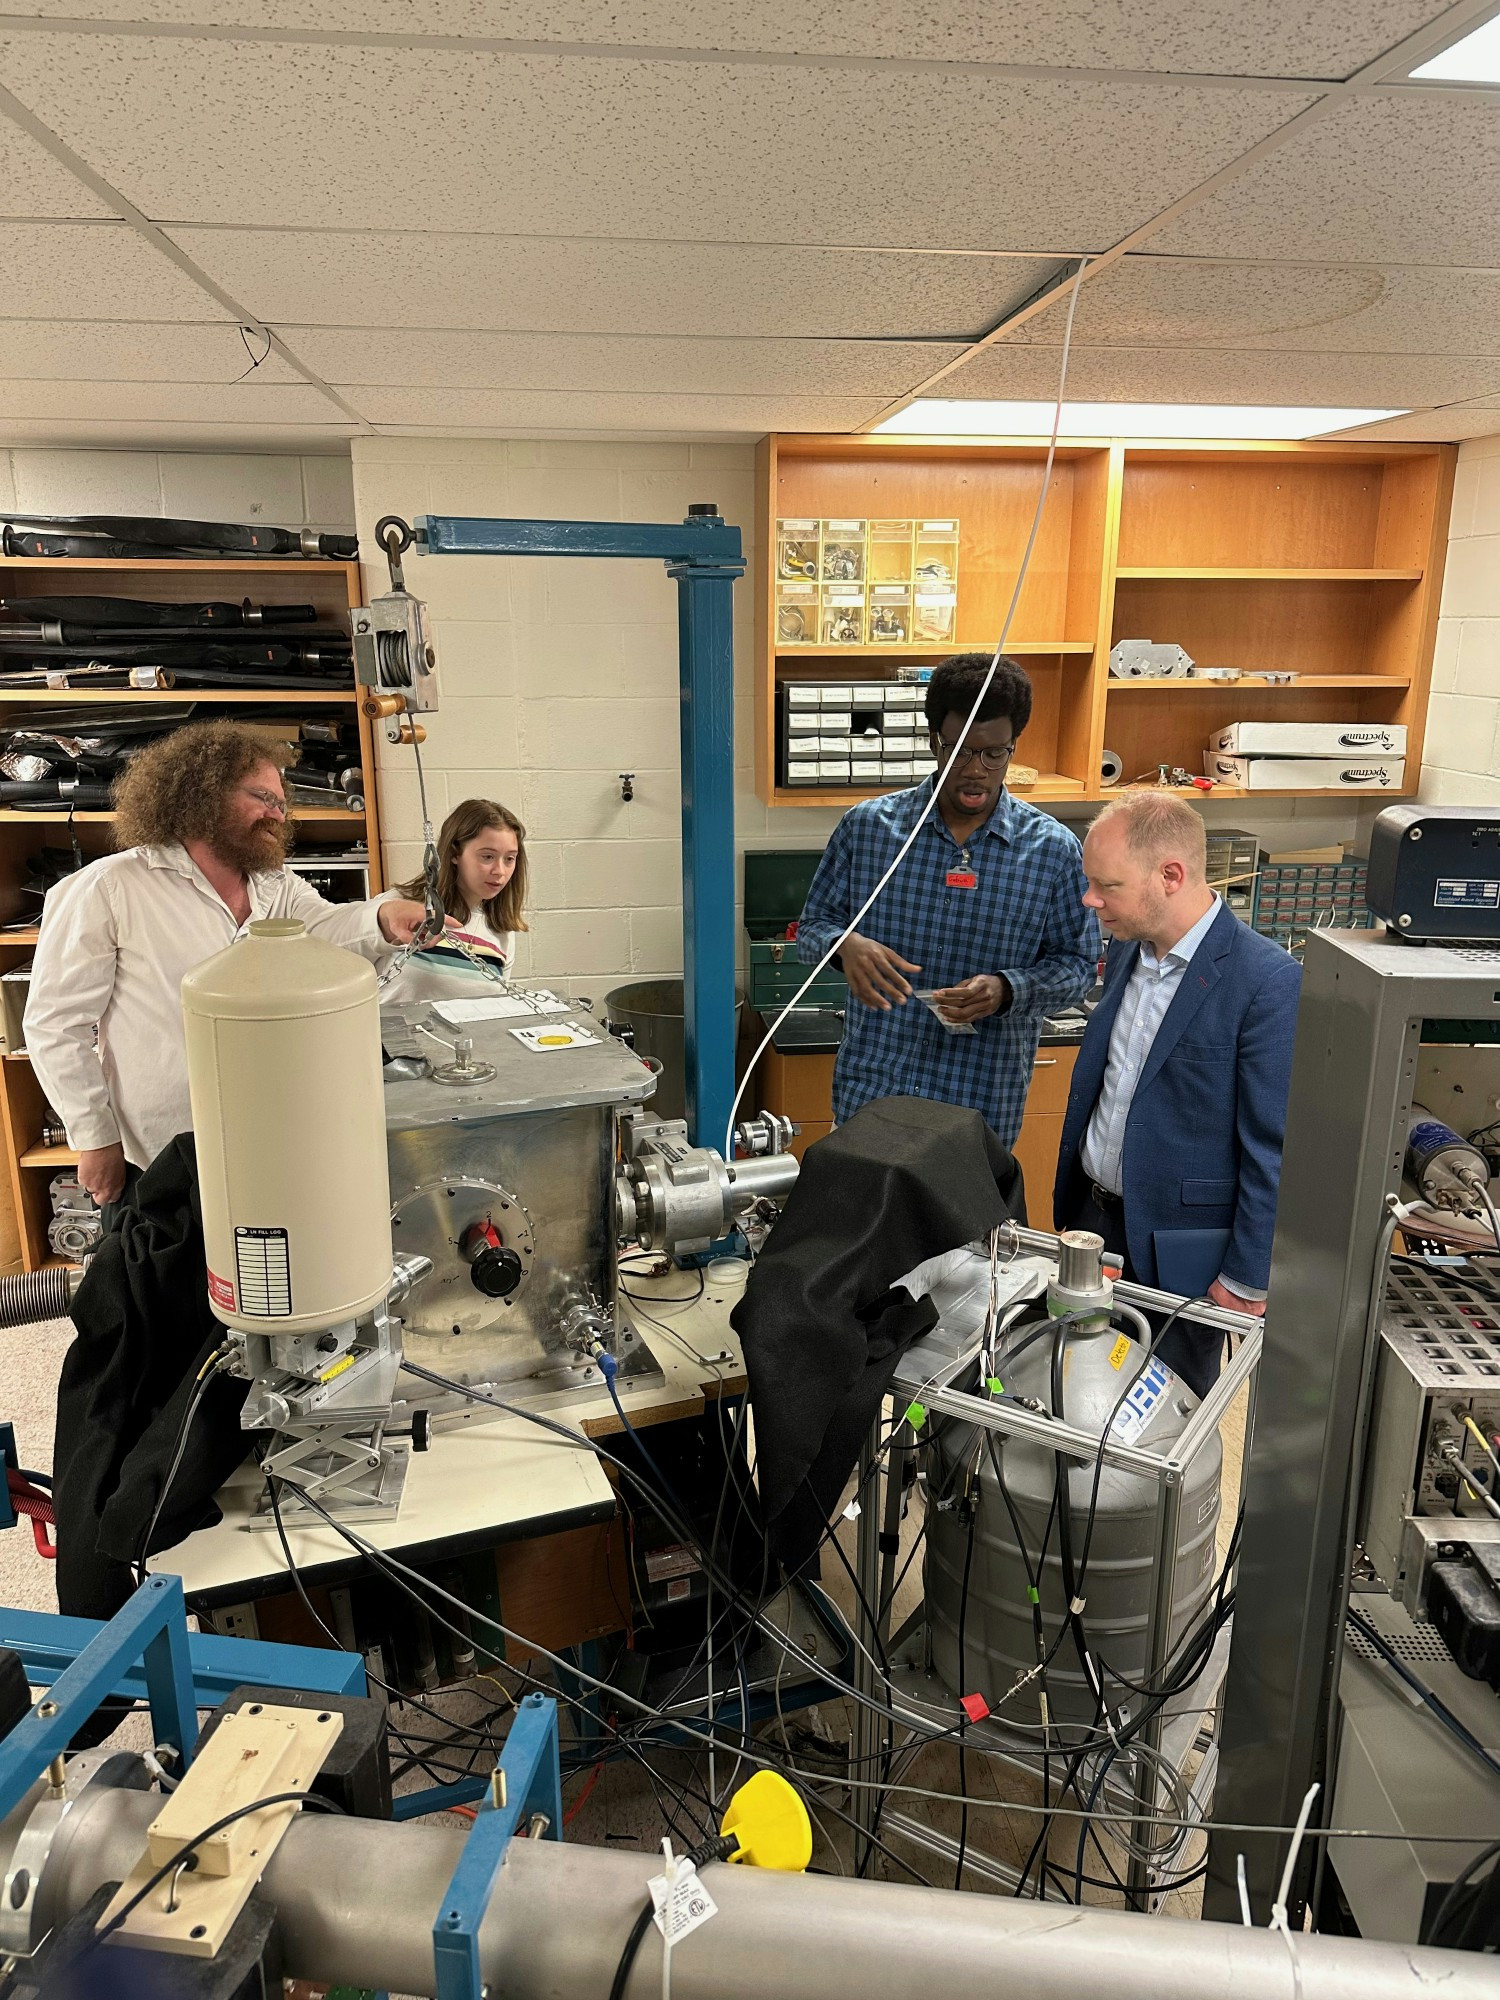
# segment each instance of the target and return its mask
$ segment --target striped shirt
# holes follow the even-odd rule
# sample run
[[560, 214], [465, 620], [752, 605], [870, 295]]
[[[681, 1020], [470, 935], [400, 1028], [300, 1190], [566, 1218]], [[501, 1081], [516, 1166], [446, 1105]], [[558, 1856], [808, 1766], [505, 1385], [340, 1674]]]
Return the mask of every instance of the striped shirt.
[[[975, 1035], [953, 1034], [915, 999], [887, 1011], [865, 1007], [850, 994], [844, 1040], [835, 1066], [834, 1113], [840, 1123], [867, 1101], [896, 1094], [920, 1096], [975, 1108], [1008, 1147], [1019, 1131], [1043, 1016], [1083, 997], [1094, 983], [1100, 946], [1096, 921], [1081, 903], [1086, 886], [1078, 840], [1059, 821], [1003, 790], [989, 819], [962, 846], [932, 805], [934, 778], [916, 787], [855, 805], [837, 826], [816, 872], [797, 932], [798, 955], [806, 964], [819, 961], [873, 890], [919, 816], [927, 816], [905, 860], [857, 929], [922, 968], [910, 978], [915, 990], [942, 989], [981, 974], [1003, 974], [1013, 995], [1007, 1011], [978, 1021]], [[976, 878], [972, 888], [954, 886], [947, 877], [968, 872]]]

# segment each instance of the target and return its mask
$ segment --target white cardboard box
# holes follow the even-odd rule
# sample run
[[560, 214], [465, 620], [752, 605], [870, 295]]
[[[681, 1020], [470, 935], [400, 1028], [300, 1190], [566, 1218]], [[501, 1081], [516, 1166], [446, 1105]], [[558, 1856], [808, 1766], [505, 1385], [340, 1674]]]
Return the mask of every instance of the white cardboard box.
[[1406, 725], [1346, 723], [1241, 721], [1220, 730], [1209, 740], [1208, 750], [1236, 755], [1266, 755], [1282, 757], [1401, 757], [1406, 752]]
[[1405, 759], [1396, 757], [1302, 758], [1228, 755], [1210, 750], [1204, 756], [1204, 774], [1218, 782], [1251, 790], [1338, 790], [1399, 793], [1402, 788]]

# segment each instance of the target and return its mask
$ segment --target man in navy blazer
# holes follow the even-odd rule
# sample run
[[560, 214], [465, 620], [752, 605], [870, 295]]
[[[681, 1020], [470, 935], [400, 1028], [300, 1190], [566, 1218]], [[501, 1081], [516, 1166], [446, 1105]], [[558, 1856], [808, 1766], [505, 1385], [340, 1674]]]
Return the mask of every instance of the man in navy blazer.
[[[1301, 968], [1287, 953], [1240, 922], [1206, 883], [1206, 840], [1199, 813], [1168, 791], [1128, 792], [1104, 808], [1084, 841], [1085, 902], [1112, 935], [1102, 998], [1091, 1019], [1075, 1064], [1053, 1193], [1058, 1226], [1095, 1230], [1124, 1261], [1126, 1278], [1256, 1314], [1265, 1311]], [[1182, 1324], [1167, 1333], [1158, 1352], [1200, 1396], [1218, 1376], [1222, 1339]]]

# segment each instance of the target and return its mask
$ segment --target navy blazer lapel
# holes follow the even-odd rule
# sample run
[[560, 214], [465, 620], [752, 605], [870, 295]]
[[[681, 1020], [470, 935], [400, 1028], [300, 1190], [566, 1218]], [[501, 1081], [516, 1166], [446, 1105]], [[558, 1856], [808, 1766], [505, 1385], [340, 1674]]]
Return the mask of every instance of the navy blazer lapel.
[[1131, 974], [1139, 958], [1139, 944], [1131, 943], [1119, 949], [1112, 947], [1105, 974], [1105, 989], [1089, 1021], [1086, 1036], [1079, 1055], [1074, 1091], [1089, 1108], [1090, 1115], [1101, 1086], [1107, 1065], [1110, 1036]]
[[1234, 928], [1241, 922], [1225, 904], [1184, 972], [1180, 984], [1147, 1056], [1137, 1088], [1137, 1094], [1152, 1082], [1222, 975], [1222, 962], [1228, 955], [1234, 942]]

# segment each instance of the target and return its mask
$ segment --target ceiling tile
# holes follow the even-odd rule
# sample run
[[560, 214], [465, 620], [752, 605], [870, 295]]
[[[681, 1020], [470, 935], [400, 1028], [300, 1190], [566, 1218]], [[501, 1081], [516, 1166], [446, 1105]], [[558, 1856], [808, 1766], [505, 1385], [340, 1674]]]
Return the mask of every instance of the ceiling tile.
[[227, 386], [246, 376], [253, 362], [257, 388], [270, 383], [302, 383], [304, 378], [274, 352], [266, 355], [264, 338], [246, 335], [233, 325], [194, 326], [17, 319], [0, 321], [0, 381], [177, 382]]
[[976, 336], [1026, 299], [1057, 267], [1056, 260], [981, 255], [947, 256], [815, 247], [375, 232], [187, 229], [168, 232], [201, 269], [265, 321], [310, 325], [416, 327], [614, 334], [682, 334], [856, 337]]
[[[414, 221], [438, 212], [448, 229], [523, 225], [535, 233], [1041, 251], [1108, 244], [1311, 102], [1303, 92], [965, 78], [948, 73], [895, 74], [862, 88], [837, 69], [668, 63], [62, 34], [0, 37], [0, 77], [154, 220], [386, 228], [403, 199]], [[902, 167], [892, 175], [893, 135], [899, 135]]]
[[1379, 438], [1432, 442], [1454, 442], [1500, 434], [1500, 402], [1459, 404], [1444, 409], [1413, 413], [1375, 425], [1345, 433], [1350, 439]]
[[771, 431], [839, 431], [852, 429], [878, 413], [879, 398], [518, 392], [500, 390], [337, 386], [347, 401], [369, 422], [380, 425], [445, 431], [482, 430], [528, 435], [555, 431], [638, 431], [653, 434], [735, 434], [757, 437]]
[[420, 387], [625, 393], [894, 396], [965, 351], [958, 345], [867, 341], [654, 339], [410, 331], [360, 331], [282, 326], [278, 330], [299, 359], [327, 381]]
[[36, 223], [0, 222], [0, 268], [5, 274], [0, 311], [6, 318], [89, 320], [219, 321], [228, 318], [222, 306], [126, 223]]
[[117, 419], [16, 419], [0, 411], [0, 447], [29, 445], [47, 451], [73, 446], [142, 451], [161, 449], [180, 451], [347, 452], [348, 440], [359, 428], [352, 424], [256, 425], [251, 433], [242, 425], [153, 418], [133, 421]]
[[1299, 133], [1223, 189], [1151, 239], [1152, 252], [1176, 255], [1278, 259], [1495, 266], [1496, 218], [1500, 211], [1500, 116], [1484, 95], [1413, 93], [1354, 99]]
[[0, 115], [0, 215], [8, 217], [65, 218], [92, 218], [110, 213], [76, 177], [31, 136], [6, 117]]
[[[1066, 395], [1076, 401], [1172, 402], [1415, 408], [1474, 398], [1500, 387], [1500, 358], [1435, 355], [1350, 355], [1256, 350], [1128, 348], [1080, 349], [1075, 342], [1070, 361]], [[951, 397], [1051, 398], [1056, 391], [1061, 349], [1019, 348], [1000, 342], [945, 379], [932, 393]]]
[[201, 423], [261, 425], [345, 423], [345, 413], [314, 385], [245, 384], [241, 385], [70, 381], [0, 381], [0, 422], [55, 419], [66, 421]]
[[[1144, 256], [1125, 259], [1082, 288], [1074, 339], [1088, 345], [1221, 346], [1376, 353], [1472, 353], [1480, 342], [1500, 354], [1500, 270], [1486, 272], [1407, 266], [1386, 268], [1309, 264], [1241, 264]], [[1057, 317], [1049, 312], [1028, 322], [1007, 341], [1053, 345], [1058, 339]]]
[[[695, 0], [636, 0], [626, 9], [615, 0], [427, 0], [420, 13], [421, 32], [552, 42], [695, 49], [780, 51], [1253, 75], [1331, 77], [1347, 75], [1443, 11], [1443, 0], [1324, 0], [1316, 7], [1235, 4], [1235, 0], [1134, 0], [1127, 9], [1103, 0], [953, 0], [910, 0], [898, 9], [885, 0], [823, 0], [815, 9], [787, 0], [738, 0], [732, 9]], [[232, 25], [371, 33], [410, 33], [414, 15], [406, 0], [127, 0], [30, 0], [27, 11], [44, 18]]]

